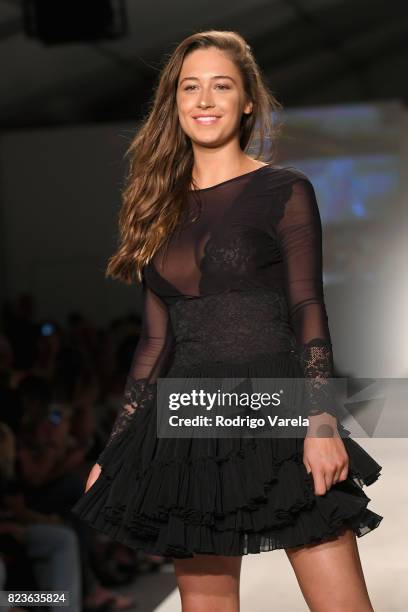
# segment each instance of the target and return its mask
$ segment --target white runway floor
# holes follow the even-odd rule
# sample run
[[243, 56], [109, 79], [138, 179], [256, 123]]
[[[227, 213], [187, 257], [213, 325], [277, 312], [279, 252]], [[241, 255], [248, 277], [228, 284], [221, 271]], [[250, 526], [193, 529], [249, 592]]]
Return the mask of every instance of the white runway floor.
[[[406, 612], [408, 608], [408, 539], [405, 521], [408, 514], [408, 440], [391, 438], [376, 439], [366, 438], [355, 438], [383, 467], [382, 475], [376, 483], [364, 489], [371, 501], [368, 507], [384, 517], [382, 522], [378, 528], [357, 540], [370, 596], [375, 612]], [[307, 612], [308, 608], [304, 601], [292, 569], [284, 551], [277, 550], [257, 555], [248, 555], [243, 557], [241, 577], [241, 612]], [[181, 607], [178, 592], [176, 588], [153, 612], [181, 612]]]

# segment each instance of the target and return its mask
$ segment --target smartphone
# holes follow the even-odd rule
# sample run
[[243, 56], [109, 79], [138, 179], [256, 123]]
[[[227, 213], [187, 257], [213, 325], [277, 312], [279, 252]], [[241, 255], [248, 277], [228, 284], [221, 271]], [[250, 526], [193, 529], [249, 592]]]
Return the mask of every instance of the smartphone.
[[48, 322], [41, 325], [41, 334], [44, 336], [51, 336], [55, 331], [55, 327], [53, 323]]
[[61, 423], [62, 419], [62, 411], [60, 407], [56, 406], [51, 406], [50, 409], [48, 417], [49, 420], [52, 424], [57, 425]]

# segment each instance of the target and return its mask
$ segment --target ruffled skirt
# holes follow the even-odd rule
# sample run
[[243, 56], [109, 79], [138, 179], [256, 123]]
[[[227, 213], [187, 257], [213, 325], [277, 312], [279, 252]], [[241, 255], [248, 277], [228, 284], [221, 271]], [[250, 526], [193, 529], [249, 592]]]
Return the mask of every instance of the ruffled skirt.
[[[346, 528], [351, 528], [359, 538], [376, 528], [383, 517], [366, 508], [370, 500], [362, 489], [377, 480], [382, 468], [349, 434], [341, 424], [343, 441], [349, 457], [349, 471], [347, 479], [334, 485], [323, 495], [315, 495], [312, 475], [307, 473], [303, 460], [303, 438], [157, 438], [155, 399], [136, 410], [131, 425], [111, 442], [104, 454], [102, 470], [97, 480], [70, 510], [84, 521], [110, 538], [128, 546], [148, 553], [178, 558], [187, 558], [199, 554], [238, 556], [315, 543], [335, 538]], [[173, 367], [167, 375], [173, 377], [212, 377], [219, 378], [242, 377], [301, 377], [298, 362], [287, 353], [240, 364], [208, 363], [189, 369]]]

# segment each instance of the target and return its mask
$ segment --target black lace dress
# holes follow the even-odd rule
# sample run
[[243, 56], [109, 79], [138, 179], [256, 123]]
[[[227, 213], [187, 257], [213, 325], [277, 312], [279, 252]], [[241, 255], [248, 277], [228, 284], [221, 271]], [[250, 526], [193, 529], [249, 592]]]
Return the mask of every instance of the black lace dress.
[[348, 479], [333, 485], [325, 495], [315, 495], [312, 476], [303, 464], [303, 438], [164, 438], [156, 436], [156, 382], [158, 377], [301, 377], [310, 381], [310, 415], [321, 413], [319, 390], [325, 378], [333, 377], [333, 358], [322, 284], [321, 220], [313, 186], [301, 170], [268, 165], [208, 188], [188, 192], [182, 223], [172, 237], [165, 258], [161, 249], [143, 271], [144, 312], [142, 333], [135, 351], [124, 394], [124, 401], [107, 444], [97, 461], [102, 467], [101, 475], [71, 510], [90, 525], [115, 540], [150, 553], [181, 558], [196, 554], [241, 555], [306, 544], [336, 537], [344, 527], [351, 527], [359, 537], [376, 528], [383, 518], [367, 508], [369, 500], [362, 487], [372, 483], [380, 476], [381, 466], [347, 434], [343, 439], [349, 456]]

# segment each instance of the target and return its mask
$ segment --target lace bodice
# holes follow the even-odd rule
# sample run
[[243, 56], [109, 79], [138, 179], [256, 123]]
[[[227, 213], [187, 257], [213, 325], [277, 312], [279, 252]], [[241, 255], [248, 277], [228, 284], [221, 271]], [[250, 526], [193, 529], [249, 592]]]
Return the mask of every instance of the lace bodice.
[[269, 352], [296, 350], [309, 391], [309, 416], [331, 411], [326, 384], [327, 379], [333, 377], [333, 356], [322, 282], [322, 236], [321, 219], [313, 185], [304, 173], [294, 167], [266, 166], [207, 188], [188, 192], [181, 222], [169, 241], [167, 251], [162, 247], [143, 270], [143, 289], [144, 301], [142, 334], [136, 347], [125, 391], [124, 403], [114, 425], [108, 444], [129, 425], [135, 411], [153, 395], [157, 378], [168, 374], [174, 363], [185, 365], [214, 360], [241, 361]]

